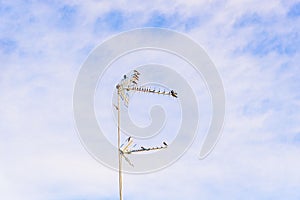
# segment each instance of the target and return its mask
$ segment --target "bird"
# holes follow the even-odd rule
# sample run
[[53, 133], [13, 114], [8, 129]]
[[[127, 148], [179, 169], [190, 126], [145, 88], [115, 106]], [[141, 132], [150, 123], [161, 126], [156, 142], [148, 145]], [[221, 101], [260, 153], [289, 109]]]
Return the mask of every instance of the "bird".
[[162, 143], [166, 146], [167, 146], [169, 145], [165, 142]]
[[131, 140], [131, 136], [127, 138], [129, 139], [125, 140], [128, 142]]
[[176, 92], [173, 90], [171, 90], [171, 95], [176, 98], [178, 97]]

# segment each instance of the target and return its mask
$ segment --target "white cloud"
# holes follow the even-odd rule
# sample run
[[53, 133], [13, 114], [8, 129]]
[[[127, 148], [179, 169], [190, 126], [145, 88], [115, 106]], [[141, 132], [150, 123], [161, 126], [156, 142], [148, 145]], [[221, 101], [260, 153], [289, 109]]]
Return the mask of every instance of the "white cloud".
[[[49, 4], [39, 2], [30, 4], [12, 1], [3, 3], [0, 8], [11, 5], [10, 9], [1, 9], [0, 38], [11, 39], [17, 43], [10, 53], [0, 50], [1, 67], [0, 84], [1, 91], [0, 156], [1, 163], [0, 194], [4, 199], [68, 199], [77, 197], [117, 198], [117, 173], [100, 165], [90, 157], [80, 144], [75, 131], [72, 113], [72, 97], [73, 87], [79, 68], [91, 49], [111, 35], [119, 31], [142, 26], [147, 23], [155, 11], [166, 19], [164, 26], [184, 31], [204, 47], [218, 68], [224, 83], [227, 100], [227, 115], [222, 138], [211, 155], [203, 161], [196, 160], [201, 142], [198, 138], [185, 156], [172, 166], [156, 173], [147, 175], [125, 175], [124, 195], [131, 199], [180, 199], [184, 198], [189, 199], [298, 199], [299, 177], [299, 135], [298, 114], [299, 106], [298, 77], [299, 49], [290, 55], [271, 49], [263, 55], [243, 49], [252, 42], [263, 41], [258, 38], [260, 31], [271, 36], [294, 34], [299, 30], [299, 18], [289, 19], [286, 14], [295, 1], [232, 1], [227, 2], [199, 1], [177, 1], [170, 7], [170, 2], [160, 1], [149, 2], [107, 1], [66, 1], [65, 3], [77, 9], [72, 24], [65, 27], [58, 10], [63, 7], [63, 3]], [[115, 30], [110, 28], [110, 24], [100, 23], [101, 27], [97, 33], [94, 26], [97, 20], [113, 10], [120, 11], [125, 19], [120, 29]], [[242, 27], [234, 27], [235, 23], [242, 20], [245, 15], [257, 13], [264, 21]], [[196, 21], [190, 30], [184, 28], [192, 17]], [[290, 41], [279, 40], [279, 44], [287, 47]], [[300, 40], [297, 35], [290, 38], [296, 42]]]

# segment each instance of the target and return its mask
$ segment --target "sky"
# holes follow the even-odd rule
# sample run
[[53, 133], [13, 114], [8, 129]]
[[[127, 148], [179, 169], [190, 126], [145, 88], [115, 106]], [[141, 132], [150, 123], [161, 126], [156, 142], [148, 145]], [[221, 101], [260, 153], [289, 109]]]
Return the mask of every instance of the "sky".
[[140, 175], [124, 174], [124, 199], [266, 199], [288, 199], [295, 200], [300, 198], [300, 124], [300, 93], [298, 89], [300, 85], [300, 2], [292, 0], [283, 1], [249, 0], [242, 1], [232, 0], [217, 1], [207, 0], [142, 1], [138, 0], [126, 1], [90, 1], [6, 0], [0, 0], [0, 103], [0, 195], [3, 199], [16, 200], [75, 200], [118, 199], [118, 173], [100, 164], [83, 148], [77, 133], [73, 115], [72, 100], [75, 81], [81, 67], [91, 51], [104, 41], [119, 33], [137, 28], [150, 27], [166, 28], [183, 33], [204, 48], [219, 72], [223, 82], [226, 98], [226, 117], [221, 138], [212, 153], [203, 160], [197, 159], [202, 142], [199, 135], [185, 155], [172, 165], [154, 173]]

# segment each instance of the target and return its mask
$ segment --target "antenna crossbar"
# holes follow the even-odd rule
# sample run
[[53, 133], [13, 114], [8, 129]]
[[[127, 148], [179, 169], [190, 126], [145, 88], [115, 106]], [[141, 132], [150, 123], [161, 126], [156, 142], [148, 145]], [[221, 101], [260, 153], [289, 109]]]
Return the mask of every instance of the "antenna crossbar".
[[129, 160], [129, 158], [125, 156], [123, 151], [121, 149], [120, 151], [120, 155], [121, 154], [123, 158], [124, 156], [124, 158], [130, 166], [134, 167], [133, 163]]
[[162, 95], [166, 95], [171, 96], [177, 98], [178, 98], [177, 94], [178, 93], [173, 90], [169, 91], [164, 91], [166, 90], [162, 91], [153, 89], [145, 87], [128, 87], [124, 88], [125, 90], [130, 91], [135, 91], [139, 92], [150, 93]]
[[158, 147], [146, 148], [142, 147], [139, 149], [132, 150], [128, 151], [125, 151], [124, 154], [129, 154], [137, 152], [141, 152], [150, 151], [162, 149], [167, 148], [167, 146], [160, 146], [162, 147]]

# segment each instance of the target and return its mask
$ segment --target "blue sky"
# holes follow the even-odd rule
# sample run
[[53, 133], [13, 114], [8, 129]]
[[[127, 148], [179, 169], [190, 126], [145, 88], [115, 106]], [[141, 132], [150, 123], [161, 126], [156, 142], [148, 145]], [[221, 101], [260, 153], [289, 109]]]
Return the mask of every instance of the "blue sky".
[[292, 199], [299, 199], [300, 175], [300, 128], [299, 124], [300, 96], [299, 90], [300, 36], [300, 3], [292, 0], [286, 1], [275, 0], [269, 1], [248, 0], [244, 1], [176, 0], [170, 5], [169, 1], [156, 0], [147, 2], [138, 0], [128, 1], [37, 1], [9, 1], [1, 0], [0, 5], [0, 94], [0, 196], [4, 199], [14, 200], [57, 199], [62, 200], [93, 199], [118, 199], [117, 173], [99, 164], [84, 150], [77, 136], [72, 111], [72, 97], [75, 80], [82, 64], [92, 49], [115, 34], [132, 29], [150, 26], [168, 28], [184, 33], [200, 44], [207, 52], [215, 64], [223, 80], [227, 100], [226, 107], [226, 118], [222, 137], [213, 152], [204, 160], [197, 159], [202, 139], [198, 137], [185, 156], [173, 165], [157, 173], [141, 175], [125, 175], [124, 199]]

